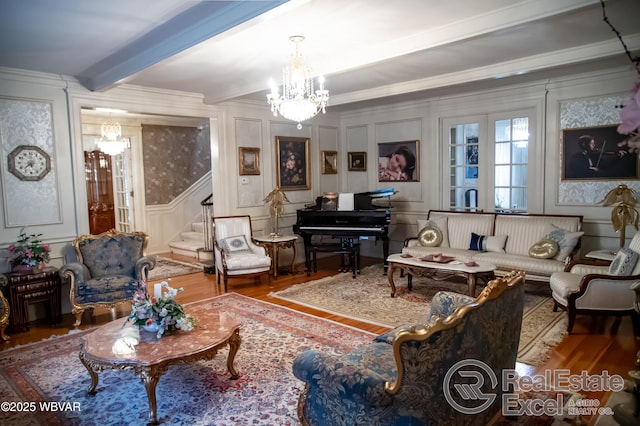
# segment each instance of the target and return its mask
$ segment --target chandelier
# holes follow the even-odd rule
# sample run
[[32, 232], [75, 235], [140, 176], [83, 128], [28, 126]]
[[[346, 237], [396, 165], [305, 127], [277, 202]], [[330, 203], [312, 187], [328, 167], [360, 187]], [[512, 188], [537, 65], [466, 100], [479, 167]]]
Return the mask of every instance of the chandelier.
[[287, 119], [297, 122], [297, 129], [302, 129], [300, 122], [312, 118], [320, 112], [325, 113], [325, 109], [329, 99], [329, 92], [324, 87], [324, 79], [319, 76], [319, 90], [314, 91], [314, 84], [310, 75], [311, 69], [304, 64], [298, 45], [304, 40], [304, 36], [292, 36], [288, 38], [295, 44], [295, 51], [291, 58], [291, 64], [283, 69], [283, 94], [279, 95], [277, 87], [272, 83], [271, 93], [267, 95], [267, 100], [275, 117], [279, 113]]
[[127, 148], [129, 148], [129, 139], [122, 137], [122, 129], [120, 123], [111, 121], [112, 122], [103, 122], [101, 129], [101, 138], [96, 139], [96, 144], [103, 153], [110, 155], [117, 155], [122, 153]]

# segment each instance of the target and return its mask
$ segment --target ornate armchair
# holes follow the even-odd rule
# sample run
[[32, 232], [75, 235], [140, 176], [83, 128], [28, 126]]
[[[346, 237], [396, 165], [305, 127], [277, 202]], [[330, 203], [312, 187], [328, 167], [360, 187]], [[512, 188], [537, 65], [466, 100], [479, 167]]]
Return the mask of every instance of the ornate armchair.
[[10, 313], [9, 304], [3, 293], [0, 290], [0, 342], [7, 341], [11, 339], [5, 335], [5, 330], [9, 323], [9, 315]]
[[[502, 278], [492, 280], [475, 300], [468, 296], [447, 292], [440, 292], [435, 295], [423, 324], [406, 324], [379, 336], [370, 344], [355, 349], [344, 355], [334, 355], [314, 350], [302, 352], [293, 363], [293, 374], [307, 384], [299, 400], [298, 414], [303, 424], [316, 425], [342, 425], [365, 424], [370, 425], [467, 424], [485, 425], [500, 407], [502, 390], [502, 370], [515, 368], [522, 319], [525, 276], [523, 272], [513, 272]], [[485, 395], [494, 394], [495, 399], [479, 409], [478, 398], [465, 400], [456, 389], [465, 386], [476, 391], [475, 384], [479, 383], [478, 376], [461, 384], [459, 370], [477, 370], [470, 364], [479, 361], [486, 365], [484, 373], [496, 375], [497, 382], [492, 387], [487, 379], [480, 388]], [[467, 407], [474, 415], [463, 414]], [[461, 367], [460, 361], [472, 360]]]
[[577, 314], [632, 315], [636, 332], [640, 332], [640, 319], [634, 308], [635, 293], [631, 288], [633, 283], [640, 281], [640, 232], [636, 232], [628, 247], [620, 250], [610, 265], [604, 265], [588, 260], [581, 260], [570, 263], [563, 272], [557, 272], [551, 275], [550, 284], [554, 301], [554, 311], [560, 308], [568, 311], [568, 333], [572, 332]]
[[146, 250], [148, 243], [148, 235], [143, 232], [125, 233], [112, 230], [98, 235], [84, 235], [75, 239], [72, 243], [78, 258], [77, 262], [69, 263], [63, 266], [60, 271], [63, 276], [70, 279], [70, 300], [72, 311], [76, 318], [74, 328], [81, 324], [82, 315], [85, 310], [97, 307], [111, 308], [112, 314], [115, 320], [115, 308], [118, 304], [130, 302], [140, 280], [147, 281], [149, 272], [155, 265], [155, 257], [146, 256]]
[[228, 280], [229, 276], [238, 277], [257, 277], [266, 273], [270, 279], [272, 261], [268, 255], [265, 248], [255, 244], [252, 237], [252, 229], [250, 215], [242, 216], [213, 217], [214, 229], [213, 228], [215, 260], [217, 273], [217, 283], [220, 284], [221, 276], [224, 283], [224, 291], [227, 292]]

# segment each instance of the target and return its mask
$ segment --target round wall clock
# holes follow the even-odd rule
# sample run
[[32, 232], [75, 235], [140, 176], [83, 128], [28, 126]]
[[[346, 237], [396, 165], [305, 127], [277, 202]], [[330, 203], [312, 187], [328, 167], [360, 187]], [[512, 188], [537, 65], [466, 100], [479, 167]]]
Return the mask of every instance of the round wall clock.
[[8, 154], [8, 168], [11, 173], [21, 180], [26, 181], [38, 181], [44, 178], [50, 170], [51, 164], [49, 155], [39, 147], [30, 145], [20, 145]]

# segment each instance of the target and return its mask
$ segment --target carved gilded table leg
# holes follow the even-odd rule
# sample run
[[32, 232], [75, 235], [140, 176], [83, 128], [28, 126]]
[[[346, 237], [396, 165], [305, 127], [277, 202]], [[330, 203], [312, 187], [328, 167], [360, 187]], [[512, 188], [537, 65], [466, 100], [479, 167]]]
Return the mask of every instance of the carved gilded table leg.
[[153, 425], [158, 424], [157, 415], [156, 387], [161, 375], [168, 368], [160, 368], [156, 365], [151, 367], [143, 368], [138, 373], [144, 385], [147, 394], [149, 407], [148, 416], [148, 422]]
[[394, 268], [396, 264], [391, 262], [389, 262], [388, 266], [387, 275], [388, 281], [391, 288], [391, 297], [395, 297], [396, 289], [393, 277]]
[[96, 391], [95, 390], [97, 386], [98, 382], [98, 374], [93, 368], [90, 360], [86, 359], [84, 349], [79, 352], [79, 358], [81, 362], [85, 367], [89, 373], [91, 378], [91, 383], [87, 391], [88, 394], [95, 395]]
[[231, 375], [231, 379], [236, 379], [240, 376], [234, 367], [234, 360], [237, 353], [239, 349], [241, 342], [241, 338], [239, 333], [239, 329], [236, 329], [232, 335], [229, 339], [229, 352], [227, 360], [227, 368]]

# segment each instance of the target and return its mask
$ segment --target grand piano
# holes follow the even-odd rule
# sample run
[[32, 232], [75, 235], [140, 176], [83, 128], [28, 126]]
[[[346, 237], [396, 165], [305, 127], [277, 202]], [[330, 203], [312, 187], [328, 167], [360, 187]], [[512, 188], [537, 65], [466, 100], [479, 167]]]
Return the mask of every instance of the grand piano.
[[[390, 220], [390, 211], [391, 207], [389, 197], [397, 192], [392, 188], [354, 194], [353, 210], [323, 210], [323, 205], [327, 201], [321, 196], [316, 199], [316, 204], [297, 210], [297, 221], [293, 228], [293, 232], [303, 238], [305, 249], [305, 264], [309, 269], [312, 243], [312, 237], [317, 235], [322, 236], [331, 236], [337, 239], [346, 240], [353, 240], [365, 236], [382, 240], [382, 245], [385, 273], [387, 269], [387, 258], [389, 254], [389, 246], [388, 231]], [[385, 198], [387, 202], [386, 206], [381, 203]]]

